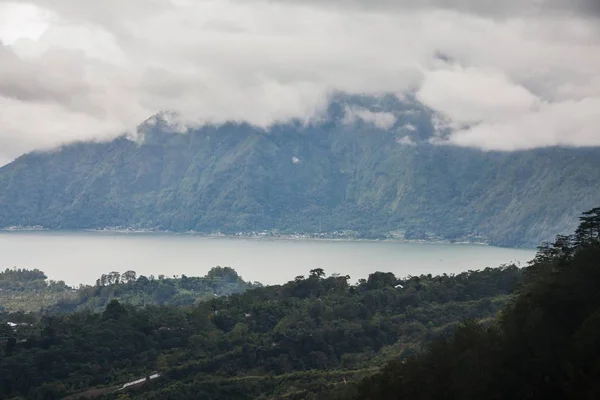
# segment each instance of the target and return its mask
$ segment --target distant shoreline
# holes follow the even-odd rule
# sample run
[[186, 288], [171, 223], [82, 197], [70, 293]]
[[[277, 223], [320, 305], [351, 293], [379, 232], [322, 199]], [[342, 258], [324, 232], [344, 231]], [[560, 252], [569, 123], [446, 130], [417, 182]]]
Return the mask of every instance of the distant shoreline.
[[263, 240], [308, 241], [351, 242], [382, 242], [393, 243], [426, 244], [468, 245], [487, 246], [491, 246], [489, 243], [480, 241], [470, 241], [466, 240], [454, 241], [439, 239], [432, 239], [428, 240], [418, 239], [405, 239], [400, 237], [372, 238], [367, 238], [353, 237], [350, 235], [339, 232], [327, 233], [315, 233], [311, 234], [301, 233], [286, 234], [269, 232], [241, 232], [237, 234], [209, 233], [194, 231], [184, 231], [186, 232], [151, 229], [121, 228], [72, 229], [51, 229], [39, 226], [27, 227], [14, 227], [0, 228], [0, 233], [90, 233], [124, 235], [147, 235], [145, 234], [194, 236], [198, 237], [232, 239]]

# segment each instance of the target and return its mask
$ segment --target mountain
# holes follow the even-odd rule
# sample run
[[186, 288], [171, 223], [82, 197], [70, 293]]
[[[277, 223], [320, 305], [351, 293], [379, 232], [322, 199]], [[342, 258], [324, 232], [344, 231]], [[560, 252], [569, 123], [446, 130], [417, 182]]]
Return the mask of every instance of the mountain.
[[142, 126], [143, 139], [135, 141], [122, 137], [106, 143], [75, 143], [53, 151], [26, 154], [0, 169], [0, 227], [38, 225], [54, 229], [84, 229], [122, 226], [180, 231], [221, 232], [225, 233], [277, 230], [283, 233], [353, 231], [360, 237], [382, 237], [392, 234], [411, 239], [436, 239], [486, 241], [492, 244], [510, 246], [534, 246], [560, 232], [572, 231], [581, 211], [590, 208], [600, 200], [600, 148], [553, 148], [513, 152], [485, 152], [473, 149], [431, 144], [430, 138], [444, 133], [435, 128], [436, 115], [415, 101], [388, 96], [383, 98], [347, 97], [334, 100], [322, 120], [307, 125], [296, 121], [276, 125], [267, 130], [240, 123], [206, 126], [183, 133], [174, 132], [159, 116]]

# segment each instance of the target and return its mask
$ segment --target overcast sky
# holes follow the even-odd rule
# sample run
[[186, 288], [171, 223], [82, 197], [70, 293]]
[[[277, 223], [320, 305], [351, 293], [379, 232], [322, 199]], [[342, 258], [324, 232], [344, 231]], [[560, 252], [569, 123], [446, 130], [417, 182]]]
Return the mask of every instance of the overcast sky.
[[[161, 110], [177, 111], [183, 123], [193, 126], [208, 122], [245, 121], [262, 126], [292, 118], [311, 119], [320, 114], [332, 90], [366, 94], [416, 92], [418, 99], [444, 116], [455, 129], [449, 140], [456, 144], [486, 149], [511, 150], [557, 145], [590, 146], [600, 144], [600, 0], [222, 0], [0, 0], [0, 165], [22, 153], [82, 139], [105, 139], [134, 130], [140, 122]], [[372, 120], [384, 128], [388, 122], [381, 118]]]

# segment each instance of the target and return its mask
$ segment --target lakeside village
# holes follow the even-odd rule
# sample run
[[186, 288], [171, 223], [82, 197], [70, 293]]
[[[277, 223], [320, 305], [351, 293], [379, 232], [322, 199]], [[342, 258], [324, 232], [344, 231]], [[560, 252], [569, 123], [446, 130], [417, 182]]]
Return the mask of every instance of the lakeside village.
[[[417, 235], [411, 234], [401, 230], [382, 233], [361, 232], [353, 230], [337, 230], [329, 232], [315, 232], [311, 233], [301, 232], [282, 232], [278, 230], [270, 230], [224, 233], [219, 231], [210, 233], [195, 231], [177, 232], [155, 228], [146, 228], [121, 226], [79, 230], [75, 230], [71, 232], [87, 232], [117, 234], [164, 234], [187, 235], [203, 237], [257, 239], [307, 240], [355, 240], [378, 241], [391, 241], [411, 243], [438, 243], [475, 244], [488, 245], [485, 237], [473, 234], [452, 240], [439, 236], [424, 232]], [[0, 228], [0, 232], [24, 232], [53, 231], [50, 229], [36, 224], [35, 226], [13, 226]]]

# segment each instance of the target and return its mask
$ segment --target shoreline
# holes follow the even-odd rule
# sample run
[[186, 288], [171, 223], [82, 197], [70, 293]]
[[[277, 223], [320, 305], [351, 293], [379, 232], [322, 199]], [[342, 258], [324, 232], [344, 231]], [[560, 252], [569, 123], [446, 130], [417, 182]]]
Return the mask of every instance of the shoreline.
[[[472, 245], [480, 246], [501, 247], [490, 245], [488, 242], [463, 240], [454, 241], [439, 239], [426, 240], [418, 239], [406, 239], [398, 237], [374, 238], [367, 238], [351, 237], [340, 232], [307, 234], [303, 233], [283, 234], [268, 232], [241, 232], [237, 234], [209, 233], [194, 231], [179, 232], [174, 231], [150, 229], [116, 228], [76, 229], [53, 229], [37, 227], [16, 227], [0, 228], [0, 234], [5, 233], [47, 233], [51, 234], [68, 233], [85, 233], [115, 235], [152, 235], [185, 236], [218, 239], [267, 240], [298, 241], [341, 242], [373, 242], [419, 244]], [[507, 247], [505, 248], [524, 249], [529, 249], [518, 247]]]

